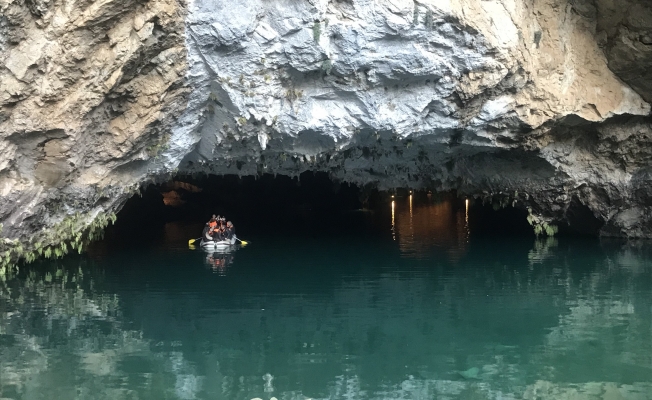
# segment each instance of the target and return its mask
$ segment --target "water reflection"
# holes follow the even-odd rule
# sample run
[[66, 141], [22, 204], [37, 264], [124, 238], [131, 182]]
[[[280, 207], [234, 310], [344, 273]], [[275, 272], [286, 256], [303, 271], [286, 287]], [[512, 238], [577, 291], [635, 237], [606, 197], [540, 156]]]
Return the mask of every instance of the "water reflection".
[[441, 200], [433, 200], [431, 196], [420, 198], [411, 193], [407, 198], [399, 198], [392, 201], [392, 235], [394, 240], [398, 239], [399, 246], [404, 256], [419, 259], [424, 259], [430, 256], [433, 248], [438, 248], [446, 252], [450, 260], [458, 260], [466, 251], [469, 234], [468, 219], [468, 200], [465, 209], [456, 209], [454, 201], [449, 199]]
[[[22, 269], [17, 277], [0, 283], [0, 398], [21, 399], [55, 398], [68, 399], [299, 399], [312, 398], [351, 399], [469, 399], [652, 398], [652, 253], [647, 245], [546, 240], [534, 243], [466, 240], [464, 217], [443, 205], [413, 206], [396, 198], [397, 239], [381, 243], [325, 237], [294, 239], [291, 246], [282, 246], [288, 239], [269, 237], [238, 251], [226, 276], [217, 276], [203, 266], [209, 253], [167, 246], [39, 263]], [[448, 221], [435, 223], [453, 230], [453, 234], [435, 240], [423, 235], [438, 235], [427, 218]], [[438, 256], [442, 249], [457, 255], [453, 261]]]
[[395, 242], [396, 240], [396, 233], [395, 214], [395, 202], [396, 201], [392, 200], [391, 205], [391, 226], [392, 238]]
[[[38, 263], [8, 282], [0, 282], [0, 399], [73, 399], [77, 398], [102, 399], [172, 398], [195, 399], [202, 381], [195, 374], [195, 367], [188, 362], [180, 350], [163, 352], [157, 351], [157, 344], [144, 337], [143, 330], [131, 328], [135, 321], [126, 322], [123, 310], [124, 303], [118, 294], [97, 289], [103, 286], [106, 270], [85, 259], [69, 260], [62, 262]], [[172, 348], [180, 346], [171, 343]]]
[[206, 254], [205, 262], [207, 266], [215, 273], [222, 276], [225, 276], [229, 268], [234, 262], [234, 254], [236, 250], [235, 246], [231, 246], [233, 247], [228, 247], [215, 249], [211, 249], [201, 248]]

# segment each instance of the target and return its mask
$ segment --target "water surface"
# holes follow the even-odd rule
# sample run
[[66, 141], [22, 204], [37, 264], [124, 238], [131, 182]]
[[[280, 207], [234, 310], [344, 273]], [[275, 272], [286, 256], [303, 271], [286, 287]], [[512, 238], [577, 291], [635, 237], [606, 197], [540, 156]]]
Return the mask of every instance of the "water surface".
[[652, 254], [648, 243], [625, 243], [566, 239], [538, 241], [530, 237], [474, 236], [467, 208], [449, 202], [415, 201], [408, 197], [396, 199], [383, 210], [342, 214], [324, 220], [305, 215], [307, 229], [293, 230], [283, 226], [256, 232], [238, 232], [252, 243], [225, 255], [188, 249], [187, 242], [201, 226], [170, 223], [142, 238], [112, 238], [94, 246], [88, 254], [23, 266], [17, 276], [0, 281], [0, 399], [319, 399], [551, 399], [568, 398], [613, 399], [652, 399]]

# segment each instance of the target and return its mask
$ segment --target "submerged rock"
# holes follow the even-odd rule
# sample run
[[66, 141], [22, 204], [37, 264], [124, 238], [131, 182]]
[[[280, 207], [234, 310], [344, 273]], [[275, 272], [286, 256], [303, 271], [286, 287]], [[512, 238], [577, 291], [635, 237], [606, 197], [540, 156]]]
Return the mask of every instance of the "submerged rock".
[[459, 374], [464, 378], [468, 380], [471, 379], [480, 379], [479, 376], [480, 369], [476, 367], [473, 367], [465, 371], [460, 371]]
[[[55, 226], [76, 213], [84, 215], [79, 230], [101, 216], [117, 212], [128, 198], [149, 182], [166, 180], [177, 172], [249, 175], [271, 173], [295, 176], [304, 171], [327, 171], [333, 179], [382, 188], [404, 187], [452, 190], [530, 209], [535, 229], [554, 234], [554, 224], [566, 223], [598, 235], [652, 238], [651, 188], [652, 131], [649, 64], [652, 9], [644, 0], [598, 1], [543, 0], [535, 3], [519, 0], [435, 2], [347, 0], [341, 1], [194, 0], [181, 3], [173, 0], [77, 2], [51, 1], [45, 2], [0, 1], [0, 216], [3, 237], [24, 242], [46, 225]], [[43, 244], [53, 244], [66, 238], [42, 233]]]

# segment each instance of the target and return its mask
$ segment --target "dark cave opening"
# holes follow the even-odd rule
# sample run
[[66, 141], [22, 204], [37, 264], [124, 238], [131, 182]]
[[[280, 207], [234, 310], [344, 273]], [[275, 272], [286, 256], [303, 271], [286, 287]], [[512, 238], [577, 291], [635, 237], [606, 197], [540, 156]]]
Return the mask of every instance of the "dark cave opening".
[[239, 228], [247, 230], [299, 228], [305, 226], [307, 217], [317, 218], [317, 228], [332, 215], [362, 208], [361, 191], [353, 185], [334, 183], [324, 174], [303, 173], [299, 179], [286, 176], [263, 175], [258, 177], [229, 175], [221, 176], [210, 175], [197, 177], [187, 176], [178, 176], [172, 181], [159, 185], [150, 185], [143, 191], [142, 196], [135, 196], [128, 201], [118, 215], [118, 221], [139, 225], [177, 221], [192, 223], [206, 222], [212, 214], [224, 216], [237, 223]]
[[469, 209], [469, 224], [470, 232], [476, 235], [489, 236], [493, 235], [508, 236], [530, 236], [534, 237], [533, 228], [527, 223], [527, 212], [525, 209], [514, 207], [510, 205], [506, 207], [496, 207], [492, 204], [488, 202], [484, 202], [480, 199], [471, 199]]
[[604, 221], [598, 219], [588, 207], [580, 202], [577, 197], [573, 197], [570, 205], [566, 213], [568, 223], [560, 228], [562, 234], [578, 236], [585, 236], [594, 237], [598, 236], [601, 229], [604, 225]]
[[509, 206], [498, 209], [477, 199], [466, 199], [453, 192], [442, 193], [401, 189], [382, 191], [372, 188], [362, 188], [352, 184], [335, 182], [325, 173], [306, 172], [297, 177], [267, 175], [238, 177], [234, 175], [177, 176], [171, 182], [149, 186], [128, 201], [118, 215], [118, 222], [107, 230], [107, 240], [116, 240], [147, 236], [148, 232], [171, 222], [194, 226], [199, 236], [203, 224], [214, 214], [223, 215], [237, 226], [237, 232], [242, 235], [271, 234], [298, 235], [344, 234], [353, 233], [369, 235], [382, 234], [394, 229], [390, 225], [396, 222], [398, 229], [402, 219], [412, 218], [412, 213], [423, 227], [421, 235], [447, 235], [446, 230], [459, 230], [461, 222], [470, 236], [505, 236], [534, 237], [532, 229], [526, 221], [527, 211]]

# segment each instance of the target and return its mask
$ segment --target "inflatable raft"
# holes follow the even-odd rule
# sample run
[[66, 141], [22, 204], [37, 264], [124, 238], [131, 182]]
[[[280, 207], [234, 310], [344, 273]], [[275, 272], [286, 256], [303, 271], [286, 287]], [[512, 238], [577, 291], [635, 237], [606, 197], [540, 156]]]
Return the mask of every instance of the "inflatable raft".
[[200, 243], [201, 248], [222, 248], [235, 245], [237, 242], [235, 235], [234, 237], [229, 240], [230, 239], [219, 241], [207, 241], [203, 239]]

